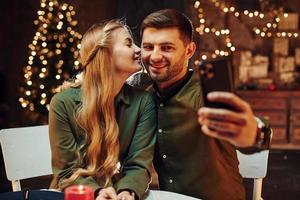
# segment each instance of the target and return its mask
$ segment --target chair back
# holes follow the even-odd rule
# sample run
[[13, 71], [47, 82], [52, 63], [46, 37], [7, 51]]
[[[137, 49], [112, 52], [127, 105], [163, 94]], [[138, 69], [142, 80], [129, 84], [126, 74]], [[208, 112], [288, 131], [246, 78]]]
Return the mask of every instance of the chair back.
[[263, 151], [251, 154], [244, 154], [238, 151], [237, 150], [237, 154], [239, 162], [239, 171], [243, 178], [263, 178], [265, 177], [267, 172], [268, 160], [269, 150], [263, 150]]
[[27, 127], [4, 129], [0, 131], [0, 140], [5, 167], [7, 178], [8, 180], [12, 181], [13, 191], [17, 191], [21, 190], [20, 181], [22, 179], [30, 178], [52, 174], [51, 161], [51, 154], [49, 138], [48, 131], [48, 125], [44, 125], [40, 126]]
[[262, 200], [262, 186], [263, 178], [266, 176], [268, 164], [268, 160], [269, 150], [263, 150], [263, 151], [251, 154], [244, 154], [240, 152], [237, 149], [237, 155], [239, 162], [239, 171], [242, 177], [245, 178], [250, 178], [254, 179], [253, 184], [253, 189], [252, 200]]

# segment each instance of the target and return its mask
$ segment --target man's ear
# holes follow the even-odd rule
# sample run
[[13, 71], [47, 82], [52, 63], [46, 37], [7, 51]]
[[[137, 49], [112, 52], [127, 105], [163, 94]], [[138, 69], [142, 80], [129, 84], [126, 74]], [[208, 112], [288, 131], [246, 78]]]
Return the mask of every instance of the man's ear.
[[192, 56], [193, 56], [196, 50], [196, 46], [195, 41], [194, 43], [193, 41], [189, 43], [186, 48], [186, 54], [189, 60]]

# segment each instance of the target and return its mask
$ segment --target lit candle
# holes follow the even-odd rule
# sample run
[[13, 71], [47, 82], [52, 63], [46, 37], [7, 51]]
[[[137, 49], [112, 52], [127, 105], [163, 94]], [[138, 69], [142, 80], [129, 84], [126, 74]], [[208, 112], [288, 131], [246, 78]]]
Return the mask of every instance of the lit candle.
[[94, 191], [91, 187], [80, 185], [74, 185], [67, 188], [66, 189], [64, 193], [64, 199], [67, 200], [94, 200]]

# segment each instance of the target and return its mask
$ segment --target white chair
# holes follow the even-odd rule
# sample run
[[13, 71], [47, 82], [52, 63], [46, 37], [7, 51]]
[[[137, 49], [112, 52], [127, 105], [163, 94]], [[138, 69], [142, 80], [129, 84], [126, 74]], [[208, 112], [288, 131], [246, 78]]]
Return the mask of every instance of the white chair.
[[20, 191], [21, 187], [20, 180], [23, 179], [30, 178], [52, 174], [51, 161], [51, 154], [49, 138], [47, 125], [41, 126], [16, 128], [4, 129], [0, 131], [0, 140], [7, 178], [12, 182], [13, 191]]
[[238, 151], [237, 150], [237, 154], [239, 162], [239, 171], [243, 178], [252, 178], [254, 179], [253, 190], [253, 195], [252, 199], [255, 200], [262, 200], [261, 193], [262, 195], [262, 185], [263, 179], [266, 175], [267, 171], [268, 161], [269, 150], [263, 150], [263, 151], [256, 153], [248, 155], [242, 153]]

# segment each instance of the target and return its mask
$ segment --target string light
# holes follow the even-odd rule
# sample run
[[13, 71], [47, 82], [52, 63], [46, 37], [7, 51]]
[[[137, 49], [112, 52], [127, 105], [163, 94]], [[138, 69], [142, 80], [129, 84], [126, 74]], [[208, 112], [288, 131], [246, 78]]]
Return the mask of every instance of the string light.
[[[272, 34], [272, 32], [277, 32], [279, 31], [270, 30], [268, 30], [272, 28], [275, 29], [278, 27], [278, 23], [280, 22], [280, 17], [278, 16], [282, 15], [285, 19], [286, 18], [288, 17], [288, 13], [283, 13], [281, 10], [280, 12], [270, 13], [270, 15], [273, 15], [274, 22], [272, 23], [268, 22], [262, 29], [256, 28], [254, 30], [255, 33], [259, 36], [263, 37], [268, 36], [268, 37], [280, 35], [282, 37], [292, 37], [298, 37], [298, 33], [297, 36], [293, 33], [292, 34], [285, 34], [282, 32]], [[239, 17], [241, 14], [240, 12], [236, 11], [236, 7], [228, 5], [227, 6], [225, 2], [221, 2], [218, 0], [210, 0], [212, 4], [223, 12], [226, 13], [233, 13], [235, 17]], [[242, 14], [250, 18], [259, 17], [260, 19], [264, 19], [265, 18], [265, 14], [256, 10], [257, 11], [251, 12], [247, 10], [243, 10]], [[200, 2], [196, 4], [198, 5], [198, 8], [200, 6]], [[259, 30], [259, 33], [256, 32], [256, 30]], [[266, 30], [261, 30], [263, 29], [268, 29]], [[231, 7], [230, 8], [230, 9], [227, 8]]]
[[[34, 22], [34, 26], [38, 26], [32, 41], [28, 46], [29, 50], [29, 54], [27, 64], [23, 69], [25, 82], [24, 86], [20, 87], [21, 96], [19, 100], [21, 106], [32, 111], [36, 111], [45, 108], [44, 112], [49, 110], [49, 101], [55, 91], [53, 88], [62, 84], [62, 77], [67, 78], [73, 68], [74, 63], [78, 69], [80, 64], [77, 58], [80, 46], [79, 41], [82, 37], [82, 35], [72, 29], [79, 23], [72, 18], [76, 13], [73, 6], [68, 5], [67, 3], [59, 4], [57, 0], [41, 0], [40, 8], [37, 12], [37, 18]], [[70, 52], [70, 58], [66, 57], [62, 58], [62, 54], [65, 50]], [[54, 64], [54, 70], [50, 67]], [[53, 29], [55, 27], [57, 31]]]
[[[200, 1], [195, 1], [194, 7], [198, 12], [198, 16], [200, 25], [196, 28], [196, 32], [198, 32], [200, 36], [201, 35], [208, 34], [213, 34], [217, 37], [225, 37], [225, 45], [228, 50], [217, 50], [213, 53], [209, 55], [204, 53], [201, 57], [202, 60], [206, 60], [210, 57], [215, 58], [218, 56], [229, 56], [231, 52], [235, 51], [236, 49], [233, 45], [230, 39], [230, 30], [226, 28], [224, 29], [218, 29], [215, 27], [209, 27], [206, 23], [207, 20], [204, 17], [204, 10], [201, 6], [201, 5]], [[232, 7], [227, 7], [223, 6], [224, 7], [221, 7], [223, 12], [226, 13], [231, 12], [235, 12], [235, 7], [231, 6]], [[223, 5], [219, 2], [215, 0], [210, 0], [218, 7], [219, 7]], [[236, 13], [240, 14], [237, 12], [236, 12]]]
[[[234, 47], [230, 41], [230, 29], [223, 29], [219, 30], [215, 27], [210, 27], [207, 23], [207, 19], [205, 19], [203, 6], [201, 8], [201, 1], [195, 1], [194, 8], [198, 11], [199, 25], [196, 30], [200, 36], [206, 34], [213, 34], [217, 37], [225, 37], [225, 44], [228, 50], [217, 50], [209, 55], [213, 58], [220, 56], [228, 56], [232, 52], [236, 51], [236, 47]], [[288, 13], [283, 13], [282, 11], [278, 13], [271, 13], [273, 20], [273, 22], [267, 22], [266, 25], [261, 28], [255, 27], [253, 29], [254, 33], [258, 36], [263, 37], [287, 37], [292, 38], [292, 37], [296, 38], [299, 34], [296, 32], [278, 32], [276, 29], [278, 28], [278, 24], [281, 20], [279, 16], [283, 15], [284, 19], [288, 17]], [[245, 10], [242, 12], [238, 12], [234, 6], [226, 5], [225, 3], [218, 0], [210, 0], [211, 3], [222, 12], [226, 14], [231, 13], [236, 17], [240, 17], [242, 15], [249, 17], [250, 19], [254, 18], [258, 18], [262, 19], [266, 16], [264, 13], [257, 11], [250, 12], [249, 10]], [[203, 60], [208, 58], [208, 54], [204, 53], [201, 57]]]
[[26, 91], [25, 95], [26, 94], [28, 96], [32, 95], [31, 94], [31, 91]]
[[[227, 5], [226, 4], [225, 2], [221, 2], [217, 0], [210, 0], [212, 4], [223, 12], [226, 13], [233, 13], [234, 15], [234, 16], [238, 17], [242, 14], [239, 12], [235, 10], [237, 9], [233, 6]], [[262, 13], [256, 10], [257, 11], [251, 12], [247, 10], [245, 10], [241, 13], [244, 15], [250, 18], [256, 17], [259, 18], [263, 19], [265, 17], [264, 13]]]
[[41, 96], [42, 98], [46, 98], [46, 93], [42, 93]]
[[45, 98], [44, 100], [43, 98], [40, 102], [40, 104], [44, 105], [46, 102]]
[[[270, 37], [274, 36], [277, 37], [286, 37], [290, 38], [294, 37], [296, 38], [298, 37], [297, 33], [295, 37], [294, 32], [285, 32], [283, 31], [281, 32], [277, 30], [278, 26], [279, 21], [280, 23], [280, 19], [277, 15], [274, 19], [274, 22], [270, 23], [269, 21], [263, 28], [254, 27], [253, 30], [258, 36], [265, 37], [265, 36]], [[285, 13], [283, 14], [284, 18], [288, 17], [288, 15], [289, 14]]]

